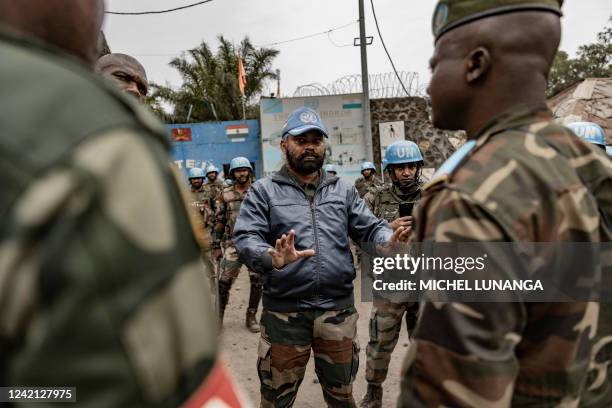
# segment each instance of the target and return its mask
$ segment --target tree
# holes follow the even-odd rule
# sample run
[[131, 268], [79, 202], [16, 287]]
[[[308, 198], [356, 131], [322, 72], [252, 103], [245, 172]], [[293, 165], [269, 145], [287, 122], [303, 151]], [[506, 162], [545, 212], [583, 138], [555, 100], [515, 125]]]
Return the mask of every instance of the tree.
[[174, 110], [168, 121], [177, 123], [211, 121], [236, 120], [243, 118], [243, 102], [238, 85], [238, 69], [237, 56], [240, 55], [244, 62], [247, 84], [245, 91], [246, 118], [255, 118], [258, 114], [257, 101], [267, 81], [277, 78], [272, 68], [273, 59], [279, 54], [278, 50], [266, 48], [255, 48], [246, 36], [237, 47], [223, 37], [218, 36], [219, 45], [215, 55], [204, 41], [196, 48], [188, 50], [179, 57], [172, 60], [169, 65], [177, 70], [181, 76], [184, 83], [177, 89], [152, 83], [151, 105], [159, 107], [164, 102], [172, 106]]
[[577, 58], [571, 59], [566, 52], [560, 50], [557, 54], [550, 72], [547, 93], [549, 97], [554, 95], [582, 80], [589, 77], [612, 77], [612, 23], [612, 16], [608, 25], [597, 36], [597, 42], [590, 44], [580, 46], [577, 53]]

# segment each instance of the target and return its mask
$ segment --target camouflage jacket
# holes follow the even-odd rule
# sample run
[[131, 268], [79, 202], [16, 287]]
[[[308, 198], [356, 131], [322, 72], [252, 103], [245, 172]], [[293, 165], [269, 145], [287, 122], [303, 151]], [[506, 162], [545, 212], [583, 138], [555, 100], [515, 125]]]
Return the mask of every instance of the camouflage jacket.
[[[604, 336], [611, 334], [609, 307], [591, 302], [561, 303], [432, 303], [421, 303], [420, 316], [404, 365], [400, 406], [506, 407], [511, 406], [610, 406], [611, 337]], [[551, 113], [543, 107], [519, 107], [495, 118], [472, 140], [447, 161], [425, 188], [423, 197], [416, 211], [412, 243], [473, 242], [610, 242], [610, 228], [603, 219], [612, 219], [612, 164], [600, 150], [580, 140], [566, 128], [552, 123]], [[514, 272], [503, 266], [497, 267], [510, 278]]]
[[196, 190], [191, 189], [191, 195], [192, 199], [191, 204], [192, 217], [195, 221], [196, 237], [201, 248], [205, 251], [210, 250], [212, 243], [212, 235], [214, 231], [214, 214], [215, 198], [213, 189], [203, 184], [200, 189]]
[[222, 242], [225, 247], [233, 246], [231, 239], [235, 224], [240, 212], [240, 207], [248, 191], [241, 193], [236, 189], [236, 185], [232, 185], [224, 188], [217, 196], [215, 214], [215, 234], [214, 247], [219, 248]]
[[205, 187], [211, 189], [213, 197], [213, 202], [221, 191], [225, 188], [224, 181], [218, 178], [212, 183], [208, 182], [210, 183], [205, 184]]
[[373, 187], [377, 187], [382, 185], [382, 181], [374, 174], [369, 181], [362, 177], [358, 178], [355, 182], [355, 186], [361, 198], [363, 198], [369, 190]]
[[214, 217], [214, 210], [216, 195], [214, 189], [203, 184], [199, 190], [191, 190], [194, 199], [193, 200], [192, 205], [197, 211], [201, 218], [201, 224], [204, 229], [209, 229], [213, 223]]
[[193, 234], [183, 193], [169, 165], [169, 146], [162, 125], [133, 98], [112, 87], [72, 56], [64, 55], [57, 48], [2, 32], [0, 27], [0, 122], [4, 128], [0, 135], [0, 343], [0, 384], [7, 386], [76, 386], [79, 407], [131, 407], [144, 406], [173, 407], [181, 405], [202, 386], [216, 359], [216, 340], [208, 280], [202, 270], [200, 251]]
[[365, 195], [364, 200], [374, 215], [378, 218], [384, 219], [390, 223], [399, 218], [400, 218], [399, 209], [400, 209], [399, 205], [402, 203], [417, 203], [421, 196], [421, 192], [419, 191], [412, 195], [408, 196], [400, 195], [396, 188], [391, 184], [386, 184], [377, 188], [373, 188]]

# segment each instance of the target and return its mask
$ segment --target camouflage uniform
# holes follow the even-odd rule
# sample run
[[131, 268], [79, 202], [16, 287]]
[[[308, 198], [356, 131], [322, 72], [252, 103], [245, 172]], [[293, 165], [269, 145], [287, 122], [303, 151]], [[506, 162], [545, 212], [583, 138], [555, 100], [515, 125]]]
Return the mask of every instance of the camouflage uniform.
[[214, 207], [215, 199], [214, 190], [207, 185], [203, 185], [197, 190], [191, 189], [193, 199], [191, 203], [194, 214], [197, 220], [197, 228], [199, 232], [196, 236], [202, 249], [202, 261], [207, 265], [208, 273], [211, 285], [211, 289], [214, 289], [216, 273], [213, 263], [210, 261], [212, 253], [212, 237], [214, 222]]
[[213, 182], [209, 182], [205, 184], [205, 188], [213, 190], [212, 191], [213, 201], [213, 203], [215, 198], [219, 195], [226, 186], [224, 184], [223, 180], [222, 180], [218, 178]]
[[[404, 316], [406, 321], [406, 329], [410, 333], [415, 325], [418, 306], [415, 302], [403, 303], [396, 303], [375, 295], [373, 301], [369, 327], [369, 342], [366, 349], [366, 379], [369, 385], [380, 386], [386, 379], [392, 352], [397, 344]], [[420, 198], [420, 190], [411, 195], [403, 195], [393, 184], [389, 184], [369, 191], [365, 197], [366, 203], [376, 217], [384, 219], [390, 223], [399, 218], [399, 209], [400, 203], [416, 203]]]
[[0, 215], [0, 383], [4, 386], [74, 386], [79, 407], [179, 406], [196, 393], [215, 363], [216, 341], [208, 286], [199, 261], [200, 252], [187, 212], [187, 191], [181, 189], [168, 163], [169, 144], [161, 124], [133, 98], [112, 87], [75, 59], [39, 42], [4, 33], [0, 26], [0, 122], [4, 126], [0, 138]]
[[303, 379], [312, 348], [315, 353], [315, 370], [321, 384], [325, 401], [331, 407], [354, 407], [352, 387], [359, 365], [359, 347], [356, 330], [358, 314], [354, 306], [340, 311], [329, 311], [318, 309], [289, 313], [279, 313], [265, 309], [261, 316], [262, 332], [259, 344], [257, 366], [261, 384], [261, 407], [290, 407], [294, 404], [298, 389]]
[[374, 173], [368, 181], [363, 177], [358, 178], [355, 182], [355, 186], [361, 198], [363, 198], [370, 189], [377, 187], [382, 186], [382, 182]]
[[[420, 315], [404, 365], [400, 406], [494, 406], [498, 407], [515, 406], [611, 406], [610, 373], [612, 355], [608, 306], [590, 302], [562, 303], [422, 303]], [[611, 232], [600, 213], [612, 217], [612, 166], [601, 150], [580, 140], [567, 129], [551, 123], [552, 115], [545, 106], [515, 108], [495, 118], [445, 165], [425, 188], [423, 197], [415, 215], [413, 242], [611, 242]], [[512, 271], [501, 271], [511, 277]]]
[[[229, 292], [243, 265], [240, 261], [231, 237], [235, 224], [240, 212], [240, 206], [245, 197], [247, 192], [241, 193], [236, 189], [236, 185], [232, 185], [224, 188], [220, 194], [218, 194], [216, 201], [215, 215], [216, 233], [215, 246], [218, 247], [222, 243], [224, 250], [224, 255], [222, 263], [222, 271], [219, 280], [220, 302], [220, 315], [223, 316], [224, 310], [229, 300]], [[256, 314], [262, 295], [262, 284], [260, 275], [249, 269], [250, 287], [250, 293], [247, 314], [247, 321], [249, 313]]]

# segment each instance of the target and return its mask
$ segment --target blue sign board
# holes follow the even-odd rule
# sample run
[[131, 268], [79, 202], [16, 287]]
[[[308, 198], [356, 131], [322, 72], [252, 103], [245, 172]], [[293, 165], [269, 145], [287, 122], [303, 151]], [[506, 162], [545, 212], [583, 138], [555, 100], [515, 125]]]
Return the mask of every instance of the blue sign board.
[[205, 167], [212, 163], [220, 169], [221, 173], [226, 169], [231, 159], [238, 156], [243, 156], [249, 159], [254, 167], [258, 179], [261, 175], [260, 125], [258, 120], [248, 120], [244, 121], [237, 121], [202, 123], [184, 124], [167, 124], [166, 128], [172, 140], [172, 156], [173, 164], [184, 170], [185, 174], [193, 167]]

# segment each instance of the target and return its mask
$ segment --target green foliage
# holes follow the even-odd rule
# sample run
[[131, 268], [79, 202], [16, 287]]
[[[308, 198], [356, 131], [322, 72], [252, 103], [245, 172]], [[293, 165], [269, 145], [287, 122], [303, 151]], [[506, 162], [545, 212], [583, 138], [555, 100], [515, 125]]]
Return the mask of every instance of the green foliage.
[[274, 58], [279, 54], [278, 50], [266, 48], [255, 48], [246, 36], [237, 47], [222, 36], [218, 36], [219, 44], [216, 54], [212, 52], [208, 44], [202, 42], [199, 47], [187, 51], [179, 57], [172, 60], [169, 65], [177, 70], [182, 78], [183, 84], [177, 89], [167, 86], [151, 84], [152, 92], [149, 103], [156, 111], [164, 102], [174, 109], [173, 114], [166, 117], [167, 121], [177, 123], [234, 120], [243, 119], [243, 102], [238, 85], [238, 77], [237, 54], [243, 58], [247, 84], [245, 91], [246, 101], [246, 119], [258, 117], [258, 108], [256, 104], [266, 82], [277, 77], [271, 67]]
[[[612, 77], [612, 24], [608, 24], [603, 31], [598, 34], [596, 43], [580, 46], [577, 53], [577, 57], [573, 59], [569, 58], [568, 54], [563, 51], [559, 51], [556, 56], [549, 76], [547, 96], [552, 96], [586, 78], [593, 77]], [[608, 23], [612, 23], [611, 17]]]

